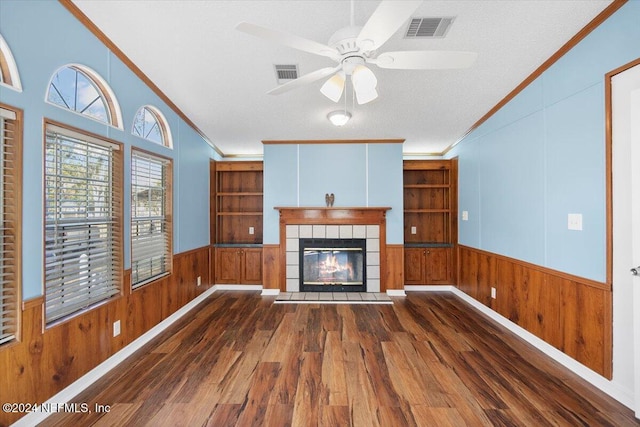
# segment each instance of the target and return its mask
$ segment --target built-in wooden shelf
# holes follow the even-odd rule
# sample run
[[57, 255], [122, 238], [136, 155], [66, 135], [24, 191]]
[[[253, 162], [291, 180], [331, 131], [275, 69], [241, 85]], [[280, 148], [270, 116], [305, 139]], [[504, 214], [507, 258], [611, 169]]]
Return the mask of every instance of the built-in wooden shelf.
[[406, 160], [403, 165], [404, 227], [404, 283], [408, 285], [438, 285], [455, 283], [455, 253], [454, 249], [457, 238], [456, 227], [457, 216], [456, 207], [456, 194], [457, 170], [452, 160]]

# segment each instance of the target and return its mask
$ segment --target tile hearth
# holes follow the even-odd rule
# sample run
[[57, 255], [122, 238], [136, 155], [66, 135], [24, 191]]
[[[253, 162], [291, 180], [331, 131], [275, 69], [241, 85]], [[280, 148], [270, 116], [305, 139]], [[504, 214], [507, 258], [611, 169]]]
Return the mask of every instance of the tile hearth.
[[386, 293], [374, 292], [281, 292], [275, 299], [274, 303], [326, 303], [349, 304], [393, 304], [392, 300]]

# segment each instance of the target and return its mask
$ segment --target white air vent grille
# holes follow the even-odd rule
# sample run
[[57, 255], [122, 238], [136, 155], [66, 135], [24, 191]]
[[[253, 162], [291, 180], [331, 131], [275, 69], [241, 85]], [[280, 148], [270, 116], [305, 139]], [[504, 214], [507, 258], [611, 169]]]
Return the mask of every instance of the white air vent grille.
[[405, 38], [440, 38], [445, 36], [454, 19], [453, 17], [424, 17], [422, 18], [412, 18], [407, 29], [405, 36]]
[[298, 69], [297, 65], [275, 65], [276, 78], [279, 85], [295, 79], [299, 77]]

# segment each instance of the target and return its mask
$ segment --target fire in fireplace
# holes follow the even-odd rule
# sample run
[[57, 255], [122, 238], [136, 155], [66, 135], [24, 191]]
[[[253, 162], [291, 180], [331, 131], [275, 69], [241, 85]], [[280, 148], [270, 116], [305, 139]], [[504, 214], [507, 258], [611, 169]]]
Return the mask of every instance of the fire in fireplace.
[[313, 239], [299, 239], [300, 266], [301, 270], [300, 279], [300, 291], [325, 292], [366, 292], [366, 239]]

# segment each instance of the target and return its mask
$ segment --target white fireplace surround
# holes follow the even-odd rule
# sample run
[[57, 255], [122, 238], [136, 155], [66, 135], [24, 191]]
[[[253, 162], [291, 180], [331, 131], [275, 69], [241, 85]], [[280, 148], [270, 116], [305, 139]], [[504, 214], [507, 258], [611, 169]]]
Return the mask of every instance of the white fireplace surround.
[[286, 292], [300, 292], [299, 277], [300, 272], [299, 259], [299, 238], [317, 238], [350, 239], [355, 238], [366, 239], [366, 292], [380, 292], [380, 225], [305, 225], [287, 224], [286, 229]]

